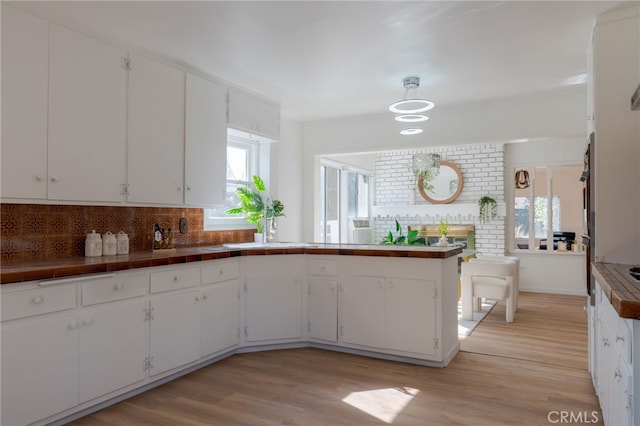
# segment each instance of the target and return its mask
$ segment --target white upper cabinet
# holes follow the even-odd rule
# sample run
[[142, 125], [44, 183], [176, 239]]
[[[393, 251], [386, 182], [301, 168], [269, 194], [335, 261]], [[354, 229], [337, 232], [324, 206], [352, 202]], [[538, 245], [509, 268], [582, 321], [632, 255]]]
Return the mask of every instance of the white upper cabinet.
[[185, 146], [185, 204], [198, 206], [223, 204], [226, 180], [226, 151], [227, 147], [226, 98], [226, 88], [210, 81], [188, 73], [186, 79]]
[[1, 60], [2, 64], [1, 83], [1, 122], [2, 153], [1, 158], [1, 197], [42, 199], [46, 198], [47, 158], [47, 98], [48, 76], [48, 38], [49, 26], [47, 22], [12, 8], [3, 2], [1, 6]]
[[51, 25], [50, 40], [49, 94], [48, 198], [52, 200], [68, 200], [118, 202], [122, 201], [121, 186], [125, 181], [126, 72], [122, 65], [123, 51], [119, 48], [55, 25]]
[[278, 141], [280, 137], [280, 109], [279, 105], [270, 103], [257, 98], [246, 92], [233, 88], [229, 88], [229, 126], [267, 137]]
[[128, 180], [128, 202], [177, 205], [184, 203], [184, 137], [185, 93], [185, 72], [142, 56], [133, 54], [130, 61], [129, 84], [127, 174]]

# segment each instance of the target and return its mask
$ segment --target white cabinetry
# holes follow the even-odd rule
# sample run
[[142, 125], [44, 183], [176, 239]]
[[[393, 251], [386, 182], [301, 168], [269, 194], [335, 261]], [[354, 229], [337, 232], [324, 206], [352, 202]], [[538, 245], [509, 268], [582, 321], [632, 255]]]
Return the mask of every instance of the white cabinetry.
[[594, 311], [596, 316], [595, 327], [595, 368], [592, 372], [594, 383], [602, 411], [604, 423], [618, 426], [633, 425], [634, 411], [633, 370], [632, 355], [634, 339], [633, 332], [633, 321], [619, 317], [598, 283], [596, 283], [596, 305]]
[[175, 268], [171, 267], [159, 272], [152, 272], [150, 276], [150, 288], [152, 293], [167, 292], [151, 296], [150, 325], [150, 366], [151, 375], [156, 375], [199, 359], [201, 352], [201, 316], [200, 307], [201, 295], [198, 287], [200, 283], [200, 268]]
[[1, 197], [6, 198], [22, 198], [45, 199], [47, 186], [47, 138], [48, 38], [49, 26], [47, 22], [17, 10], [2, 1], [1, 8], [1, 53], [2, 71], [1, 110], [2, 118], [1, 134], [2, 144], [1, 169]]
[[436, 304], [437, 296], [435, 280], [425, 279], [409, 279], [389, 277], [387, 281], [386, 316], [387, 338], [387, 348], [393, 350], [431, 355], [436, 355], [438, 344], [436, 329], [437, 320], [436, 316], [437, 308]]
[[185, 73], [178, 69], [133, 53], [130, 59], [129, 83], [127, 172], [128, 182], [128, 202], [178, 205], [184, 202], [183, 188], [184, 180], [184, 133], [185, 91]]
[[338, 312], [338, 297], [337, 264], [336, 260], [329, 257], [324, 256], [318, 258], [310, 259], [308, 264], [309, 268], [307, 299], [307, 328], [309, 340], [318, 340], [335, 343], [337, 342]]
[[238, 277], [239, 273], [239, 261], [213, 261], [202, 267], [202, 295], [203, 299], [202, 312], [202, 356], [218, 353], [238, 345], [240, 336], [240, 294]]
[[205, 264], [186, 268], [182, 267], [170, 267], [160, 271], [151, 273], [151, 278], [150, 347], [150, 367], [152, 375], [157, 375], [232, 348], [239, 343], [239, 296], [238, 275], [239, 267], [237, 261], [212, 261]]
[[373, 348], [385, 348], [385, 308], [386, 286], [384, 276], [373, 277], [365, 276], [350, 276], [341, 283], [341, 314], [340, 335], [343, 343], [367, 346]]
[[192, 74], [186, 74], [185, 145], [185, 204], [198, 206], [223, 204], [226, 186], [226, 152], [227, 146], [226, 107], [226, 88]]
[[25, 425], [78, 405], [78, 370], [79, 358], [78, 347], [79, 339], [77, 318], [72, 315], [63, 315], [2, 325], [2, 334], [1, 339], [2, 349], [1, 368], [2, 372], [1, 389], [2, 406], [1, 421], [2, 425]]
[[257, 98], [246, 92], [233, 88], [229, 88], [229, 126], [238, 129], [268, 137], [269, 139], [279, 140], [280, 136], [280, 106], [267, 102]]
[[82, 305], [91, 307], [82, 311], [78, 319], [80, 334], [80, 374], [79, 389], [80, 403], [90, 400], [144, 379], [146, 375], [144, 366], [147, 350], [145, 313], [149, 304], [142, 296], [146, 295], [148, 280], [148, 274], [124, 273], [115, 277], [89, 281], [82, 283]]
[[[439, 314], [445, 310], [455, 310], [455, 269], [441, 272], [439, 261], [424, 259], [385, 259], [349, 257], [341, 260], [340, 273], [340, 340], [344, 345], [422, 359], [447, 362], [455, 354], [458, 343], [456, 331]], [[450, 268], [454, 268], [455, 258], [441, 261]], [[452, 306], [443, 307], [445, 303]]]
[[118, 48], [97, 40], [51, 24], [49, 60], [49, 119], [48, 162], [48, 198], [52, 200], [69, 200], [119, 202], [123, 200], [120, 186], [125, 183], [126, 72], [122, 65], [123, 52]]
[[247, 271], [245, 277], [246, 320], [245, 327], [245, 338], [247, 342], [258, 342], [292, 340], [300, 340], [303, 336], [302, 330], [303, 320], [303, 290], [304, 257], [299, 255], [284, 255], [282, 256], [252, 256], [243, 258], [243, 269]]

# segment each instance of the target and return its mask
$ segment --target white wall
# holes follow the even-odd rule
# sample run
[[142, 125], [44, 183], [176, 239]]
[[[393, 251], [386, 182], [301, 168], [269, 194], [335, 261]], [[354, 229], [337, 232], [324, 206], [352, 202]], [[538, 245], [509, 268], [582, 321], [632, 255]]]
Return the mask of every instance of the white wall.
[[302, 176], [302, 127], [301, 123], [286, 117], [281, 117], [281, 141], [271, 144], [271, 169], [273, 197], [282, 201], [285, 207], [285, 217], [277, 218], [277, 241], [295, 242], [302, 241], [302, 199], [301, 194], [303, 193]]

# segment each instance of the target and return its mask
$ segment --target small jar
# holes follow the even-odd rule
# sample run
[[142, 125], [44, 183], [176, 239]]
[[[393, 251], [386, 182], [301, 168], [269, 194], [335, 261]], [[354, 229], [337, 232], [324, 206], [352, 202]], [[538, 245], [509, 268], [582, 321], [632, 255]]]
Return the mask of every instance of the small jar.
[[127, 234], [122, 231], [121, 231], [116, 234], [117, 246], [117, 254], [120, 255], [128, 254], [129, 252], [129, 239]]
[[100, 234], [95, 232], [93, 229], [92, 232], [86, 235], [85, 246], [85, 257], [97, 257], [102, 256], [103, 243]]
[[102, 254], [106, 256], [113, 255], [117, 255], [117, 245], [116, 236], [109, 231], [104, 234], [102, 239], [103, 245]]

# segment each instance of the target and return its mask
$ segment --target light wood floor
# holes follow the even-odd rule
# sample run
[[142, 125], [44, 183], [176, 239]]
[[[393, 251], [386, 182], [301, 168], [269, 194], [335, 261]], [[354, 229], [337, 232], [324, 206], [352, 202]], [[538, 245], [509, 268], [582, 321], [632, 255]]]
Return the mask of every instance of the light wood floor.
[[515, 323], [504, 323], [504, 305], [499, 303], [470, 336], [461, 342], [462, 350], [446, 369], [429, 368], [314, 349], [284, 350], [236, 355], [162, 386], [76, 421], [73, 425], [301, 425], [305, 426], [374, 425], [547, 425], [557, 423], [559, 412], [589, 415], [589, 424], [603, 424], [598, 404], [587, 368], [587, 328], [583, 297], [522, 293]]

